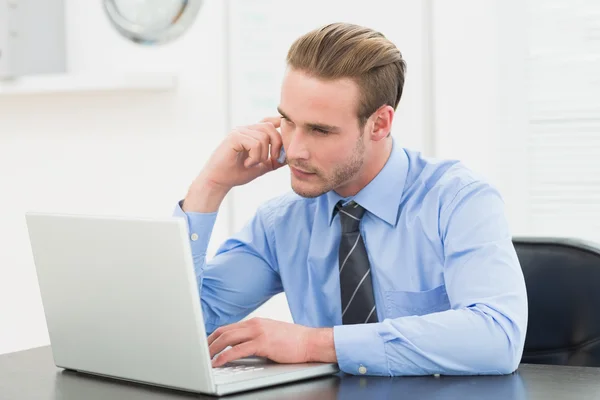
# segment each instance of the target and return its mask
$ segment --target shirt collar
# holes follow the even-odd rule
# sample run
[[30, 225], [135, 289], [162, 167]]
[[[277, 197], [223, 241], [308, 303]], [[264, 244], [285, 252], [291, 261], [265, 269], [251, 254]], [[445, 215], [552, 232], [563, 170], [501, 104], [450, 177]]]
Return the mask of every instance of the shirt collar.
[[325, 195], [330, 218], [329, 222], [330, 226], [335, 216], [334, 212], [335, 206], [341, 199], [344, 202], [352, 200], [359, 204], [369, 212], [393, 226], [396, 225], [397, 220], [404, 187], [408, 171], [408, 157], [402, 148], [396, 144], [392, 137], [392, 151], [387, 161], [381, 171], [362, 189], [354, 196], [350, 198], [343, 198], [333, 190], [326, 193]]

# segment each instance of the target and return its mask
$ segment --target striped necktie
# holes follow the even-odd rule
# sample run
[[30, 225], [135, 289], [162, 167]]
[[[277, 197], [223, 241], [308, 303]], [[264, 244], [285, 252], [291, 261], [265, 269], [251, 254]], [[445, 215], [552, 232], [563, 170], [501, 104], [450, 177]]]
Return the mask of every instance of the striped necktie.
[[359, 230], [360, 221], [366, 210], [353, 201], [344, 206], [341, 201], [335, 207], [340, 216], [341, 228], [341, 239], [339, 249], [339, 260], [342, 319], [343, 324], [357, 324], [377, 322], [377, 317], [369, 261], [365, 246]]

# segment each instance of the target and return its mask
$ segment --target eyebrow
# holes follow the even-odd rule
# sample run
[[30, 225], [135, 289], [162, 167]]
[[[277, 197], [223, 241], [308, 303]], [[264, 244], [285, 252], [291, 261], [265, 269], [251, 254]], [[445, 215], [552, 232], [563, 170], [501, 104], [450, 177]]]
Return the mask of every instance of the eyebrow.
[[[334, 133], [338, 132], [341, 130], [339, 127], [320, 123], [319, 123], [305, 123], [304, 126], [310, 129], [318, 129]], [[277, 111], [285, 118], [290, 121], [292, 121], [281, 109], [280, 107], [277, 107]]]

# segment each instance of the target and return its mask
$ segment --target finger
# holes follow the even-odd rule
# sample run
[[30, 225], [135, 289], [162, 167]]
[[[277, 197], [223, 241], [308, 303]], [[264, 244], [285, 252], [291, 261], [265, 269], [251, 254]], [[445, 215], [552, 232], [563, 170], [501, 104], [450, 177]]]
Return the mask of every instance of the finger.
[[281, 135], [280, 133], [273, 124], [269, 122], [266, 122], [261, 124], [250, 126], [254, 129], [265, 133], [269, 136], [271, 147], [270, 155], [272, 159], [278, 160], [280, 154], [280, 150], [283, 144]]
[[274, 116], [270, 117], [267, 117], [262, 119], [261, 122], [268, 122], [272, 124], [275, 128], [279, 128], [281, 124], [281, 116]]
[[212, 367], [218, 367], [235, 360], [254, 355], [257, 353], [258, 347], [256, 341], [249, 341], [238, 345], [231, 348], [223, 352], [216, 357], [212, 362]]
[[207, 339], [207, 342], [209, 346], [220, 336], [225, 332], [229, 330], [231, 325], [227, 325], [229, 326], [222, 326], [218, 328], [209, 335]]
[[209, 346], [219, 337], [223, 334], [231, 330], [239, 329], [240, 328], [243, 321], [241, 322], [235, 323], [228, 325], [222, 326], [218, 328], [214, 331], [208, 336], [207, 341]]
[[251, 166], [261, 162], [261, 145], [259, 141], [251, 136], [245, 135], [240, 132], [236, 130], [233, 135], [234, 150], [238, 152], [248, 152], [248, 158], [244, 162], [245, 167], [251, 167]]
[[211, 358], [225, 349], [226, 347], [238, 345], [242, 343], [247, 342], [255, 338], [256, 335], [250, 329], [246, 328], [241, 328], [237, 329], [230, 330], [222, 334], [215, 340], [209, 345], [209, 349]]
[[246, 127], [239, 130], [242, 134], [249, 136], [259, 141], [261, 148], [261, 157], [260, 162], [266, 162], [269, 158], [269, 145], [270, 139], [269, 135], [261, 131], [253, 129]]
[[215, 340], [223, 334], [232, 330], [235, 330], [247, 327], [250, 320], [244, 320], [246, 321], [242, 321], [235, 323], [219, 327], [210, 335], [208, 336], [207, 341], [209, 346], [211, 345], [214, 340]]

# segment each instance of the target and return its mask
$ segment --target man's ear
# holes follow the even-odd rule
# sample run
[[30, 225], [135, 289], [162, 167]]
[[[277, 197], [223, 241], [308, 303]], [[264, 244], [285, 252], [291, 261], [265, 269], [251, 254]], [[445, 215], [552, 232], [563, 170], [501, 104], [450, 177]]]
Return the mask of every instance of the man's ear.
[[372, 126], [370, 134], [371, 140], [378, 141], [388, 136], [391, 131], [393, 119], [395, 113], [393, 108], [389, 105], [385, 105], [381, 107], [371, 115], [372, 122]]

